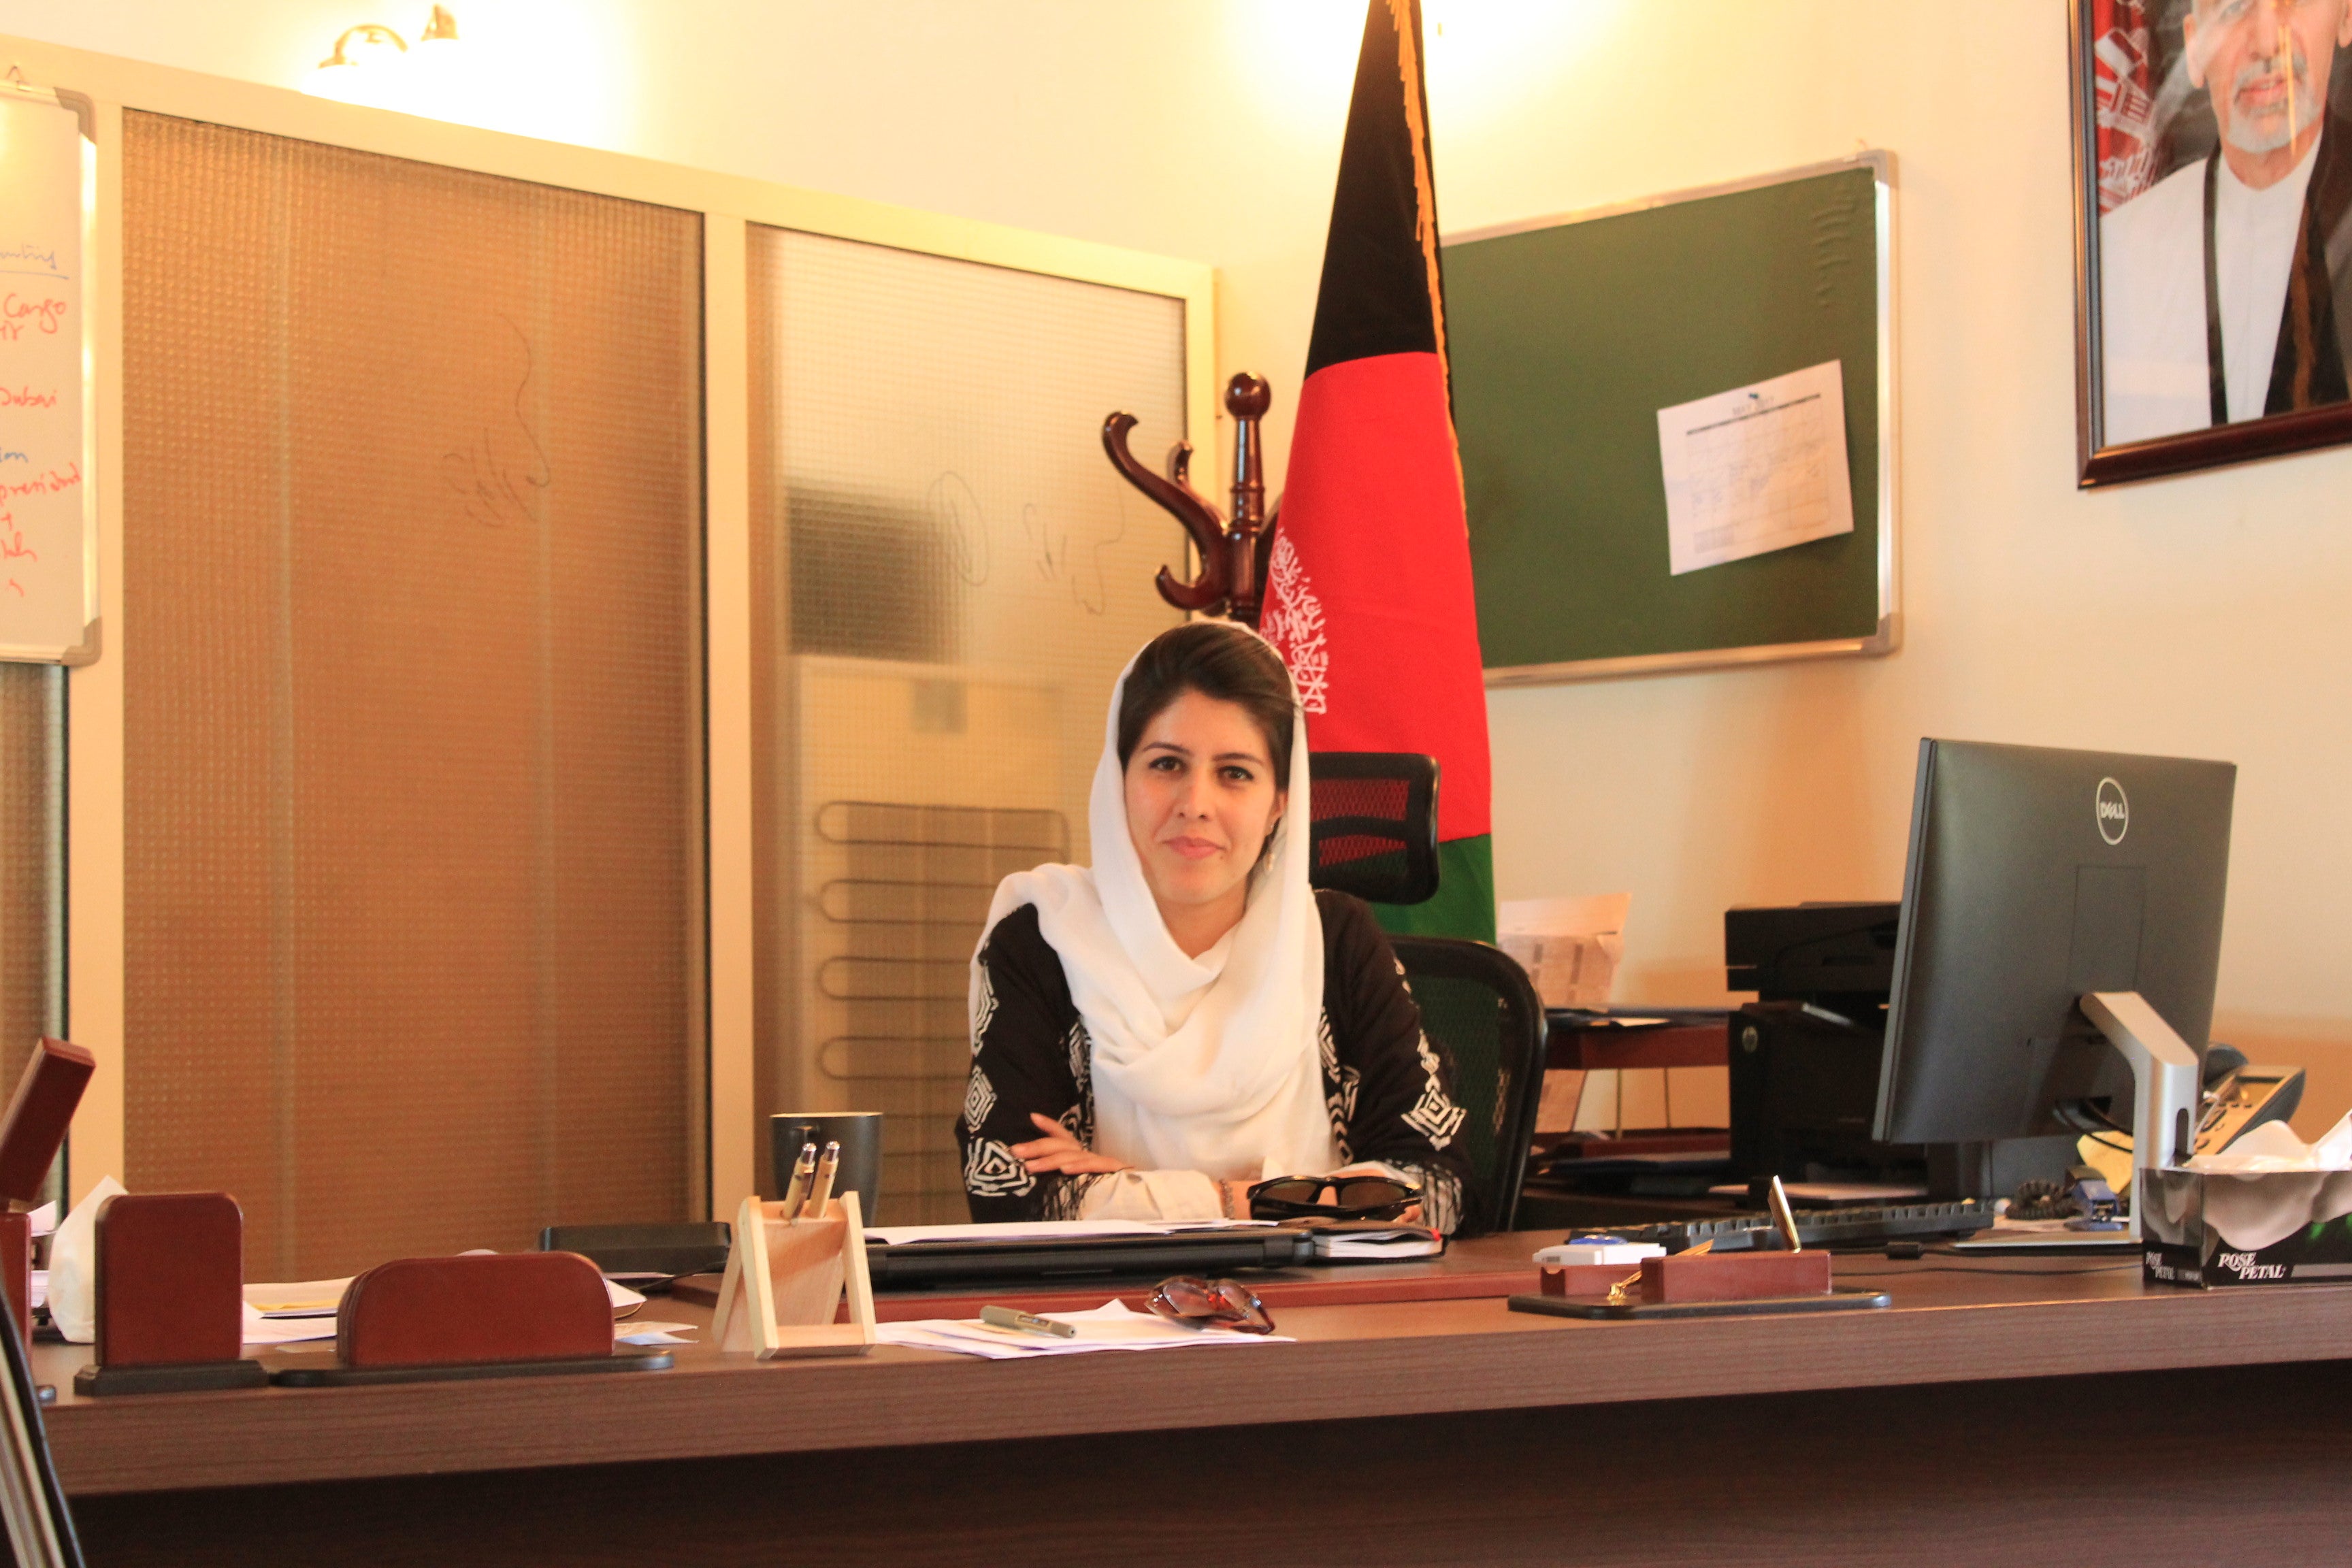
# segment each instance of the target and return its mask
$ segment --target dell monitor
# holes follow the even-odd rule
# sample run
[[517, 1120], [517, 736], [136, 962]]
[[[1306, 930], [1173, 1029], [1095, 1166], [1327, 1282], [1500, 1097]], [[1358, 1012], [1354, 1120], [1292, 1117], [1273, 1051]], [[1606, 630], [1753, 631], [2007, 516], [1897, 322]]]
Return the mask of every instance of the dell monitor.
[[2232, 763], [1933, 740], [1922, 742], [1873, 1136], [1885, 1142], [1982, 1145], [2112, 1127], [2137, 1133], [2136, 1164], [2170, 1164], [2186, 1156], [2197, 1113], [2196, 1062], [2208, 1042], [2221, 931], [2235, 767]]

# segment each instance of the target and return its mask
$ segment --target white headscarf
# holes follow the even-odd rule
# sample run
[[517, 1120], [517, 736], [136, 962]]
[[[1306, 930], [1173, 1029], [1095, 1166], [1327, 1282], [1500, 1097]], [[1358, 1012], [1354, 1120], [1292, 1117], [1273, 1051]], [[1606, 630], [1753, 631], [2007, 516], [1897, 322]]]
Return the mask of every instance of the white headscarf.
[[[1330, 1170], [1341, 1163], [1322, 1092], [1318, 1042], [1324, 955], [1319, 913], [1307, 880], [1308, 747], [1296, 693], [1286, 806], [1265, 859], [1252, 875], [1244, 918], [1227, 937], [1196, 959], [1186, 956], [1166, 930], [1130, 836], [1118, 743], [1118, 718], [1132, 659], [1113, 689], [1088, 808], [1094, 867], [1049, 864], [1006, 877], [993, 896], [987, 928], [1025, 903], [1036, 907], [1042, 933], [1059, 956], [1091, 1047], [1096, 1150], [1142, 1169], [1198, 1170], [1222, 1181]], [[969, 992], [976, 1040], [987, 986], [975, 952]]]

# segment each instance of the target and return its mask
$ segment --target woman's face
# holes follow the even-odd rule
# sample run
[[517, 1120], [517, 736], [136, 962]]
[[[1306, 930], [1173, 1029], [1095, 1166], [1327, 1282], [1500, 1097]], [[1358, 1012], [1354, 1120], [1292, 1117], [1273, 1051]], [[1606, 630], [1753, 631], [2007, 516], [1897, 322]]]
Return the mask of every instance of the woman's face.
[[1146, 724], [1125, 770], [1125, 797], [1130, 836], [1152, 892], [1161, 907], [1199, 907], [1231, 899], [1238, 905], [1246, 900], [1246, 880], [1284, 808], [1286, 791], [1277, 787], [1268, 746], [1257, 724], [1240, 705], [1187, 690]]

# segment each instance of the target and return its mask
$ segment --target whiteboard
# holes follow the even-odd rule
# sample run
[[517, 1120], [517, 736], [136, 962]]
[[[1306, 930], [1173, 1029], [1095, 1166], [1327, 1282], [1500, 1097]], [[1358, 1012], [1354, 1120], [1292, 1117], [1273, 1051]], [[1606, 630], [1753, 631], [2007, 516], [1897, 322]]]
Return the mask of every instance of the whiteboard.
[[86, 99], [11, 83], [0, 84], [0, 659], [85, 665], [97, 657], [94, 350], [87, 307], [92, 298], [86, 266], [93, 253], [96, 170], [93, 114]]

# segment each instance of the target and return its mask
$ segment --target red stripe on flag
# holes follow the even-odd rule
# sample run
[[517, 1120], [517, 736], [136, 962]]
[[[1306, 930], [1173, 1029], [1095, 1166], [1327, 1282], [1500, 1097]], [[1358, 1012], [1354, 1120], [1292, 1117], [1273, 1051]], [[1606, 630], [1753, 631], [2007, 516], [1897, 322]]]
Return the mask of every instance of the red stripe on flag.
[[1412, 353], [1348, 360], [1315, 371], [1302, 388], [1279, 524], [1277, 556], [1286, 542], [1296, 563], [1276, 561], [1266, 615], [1268, 636], [1301, 668], [1300, 608], [1313, 606], [1319, 640], [1318, 689], [1307, 691], [1310, 745], [1319, 750], [1419, 751], [1440, 760], [1439, 837], [1449, 841], [1490, 831], [1490, 763], [1486, 704], [1465, 513], [1443, 365], [1434, 353]]

